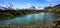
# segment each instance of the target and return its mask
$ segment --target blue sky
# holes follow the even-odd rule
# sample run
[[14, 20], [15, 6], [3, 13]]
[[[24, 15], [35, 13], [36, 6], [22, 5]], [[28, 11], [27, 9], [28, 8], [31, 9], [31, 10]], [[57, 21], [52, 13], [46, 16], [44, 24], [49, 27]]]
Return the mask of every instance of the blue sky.
[[33, 6], [39, 6], [43, 7], [51, 5], [60, 4], [60, 0], [0, 0], [0, 4], [1, 6], [5, 6], [8, 5], [9, 1], [14, 7], [19, 8], [27, 8]]

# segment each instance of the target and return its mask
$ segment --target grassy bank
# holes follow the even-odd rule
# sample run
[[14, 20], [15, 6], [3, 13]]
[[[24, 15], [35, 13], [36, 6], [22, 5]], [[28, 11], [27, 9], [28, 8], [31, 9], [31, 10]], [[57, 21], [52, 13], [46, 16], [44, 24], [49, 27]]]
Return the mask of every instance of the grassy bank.
[[41, 13], [35, 10], [0, 10], [0, 20], [4, 20], [11, 19], [15, 17], [25, 15], [30, 14], [34, 14]]

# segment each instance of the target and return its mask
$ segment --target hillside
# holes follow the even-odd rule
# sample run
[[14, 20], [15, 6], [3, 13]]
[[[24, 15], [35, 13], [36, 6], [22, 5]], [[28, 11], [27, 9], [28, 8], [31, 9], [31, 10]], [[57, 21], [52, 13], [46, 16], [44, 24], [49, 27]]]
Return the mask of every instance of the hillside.
[[55, 26], [52, 27], [55, 28], [60, 28], [60, 4], [56, 5], [52, 7], [50, 6], [48, 7], [44, 7], [46, 8], [42, 10], [45, 12], [54, 13], [58, 15], [59, 16], [58, 19], [57, 18], [54, 22]]
[[0, 20], [4, 20], [9, 19], [15, 17], [24, 15], [29, 14], [33, 14], [40, 13], [42, 11], [40, 10], [0, 10]]
[[59, 11], [60, 13], [60, 4], [58, 4], [54, 6], [49, 6], [44, 8], [42, 11], [47, 12], [55, 13], [59, 15], [60, 15]]
[[45, 9], [41, 10], [28, 9], [20, 9], [16, 10], [18, 9], [14, 10], [13, 8], [9, 8], [3, 7], [0, 6], [0, 20], [3, 20], [12, 18], [18, 16], [29, 14], [33, 14], [42, 12], [46, 12], [55, 13], [59, 15], [60, 15], [60, 4], [54, 6], [53, 7], [49, 6], [50, 7], [45, 7]]

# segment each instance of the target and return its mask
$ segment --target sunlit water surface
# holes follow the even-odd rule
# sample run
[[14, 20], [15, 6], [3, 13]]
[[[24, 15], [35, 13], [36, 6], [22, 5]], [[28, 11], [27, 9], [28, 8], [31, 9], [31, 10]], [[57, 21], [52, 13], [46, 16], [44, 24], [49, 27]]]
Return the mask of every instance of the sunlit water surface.
[[0, 25], [4, 25], [11, 24], [21, 24], [26, 25], [26, 24], [30, 25], [37, 24], [44, 24], [48, 22], [48, 20], [51, 20], [52, 18], [52, 20], [57, 18], [57, 15], [48, 13], [42, 13], [38, 14], [33, 14], [25, 15], [21, 17], [22, 16], [18, 17], [8, 20], [0, 21]]

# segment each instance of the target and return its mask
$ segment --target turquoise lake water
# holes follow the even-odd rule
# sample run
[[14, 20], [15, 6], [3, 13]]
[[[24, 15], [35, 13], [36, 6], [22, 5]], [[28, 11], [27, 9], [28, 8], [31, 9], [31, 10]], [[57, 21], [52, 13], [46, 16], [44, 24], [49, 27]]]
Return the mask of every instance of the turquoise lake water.
[[30, 25], [35, 24], [43, 24], [47, 23], [48, 20], [52, 19], [56, 19], [58, 16], [54, 14], [46, 13], [42, 13], [38, 14], [31, 14], [25, 15], [21, 17], [22, 16], [18, 17], [8, 20], [0, 21], [0, 25], [13, 24], [21, 24], [25, 25], [26, 24]]

